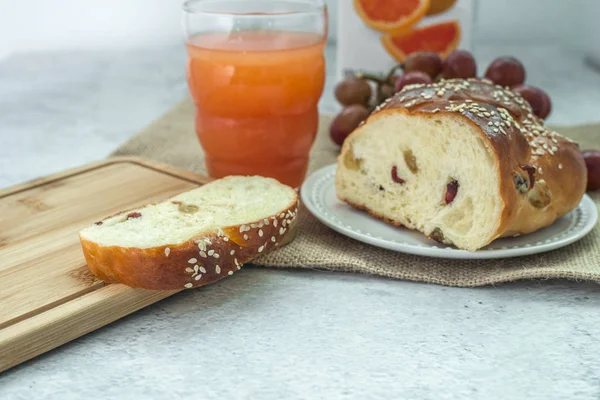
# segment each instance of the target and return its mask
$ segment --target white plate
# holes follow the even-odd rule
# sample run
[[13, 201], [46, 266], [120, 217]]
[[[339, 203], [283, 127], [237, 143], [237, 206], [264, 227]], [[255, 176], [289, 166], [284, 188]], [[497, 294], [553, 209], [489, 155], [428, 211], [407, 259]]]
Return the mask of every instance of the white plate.
[[400, 252], [432, 257], [466, 259], [479, 259], [502, 258], [529, 255], [548, 251], [568, 245], [580, 239], [592, 230], [598, 219], [597, 207], [589, 196], [585, 195], [577, 208], [548, 227], [532, 233], [513, 238], [502, 238], [475, 252], [461, 250], [438, 243], [425, 237], [421, 233], [402, 228], [396, 228], [377, 219], [338, 200], [336, 196], [334, 183], [336, 164], [322, 168], [309, 176], [301, 187], [301, 197], [304, 204], [315, 217], [331, 228], [351, 238], [376, 246]]

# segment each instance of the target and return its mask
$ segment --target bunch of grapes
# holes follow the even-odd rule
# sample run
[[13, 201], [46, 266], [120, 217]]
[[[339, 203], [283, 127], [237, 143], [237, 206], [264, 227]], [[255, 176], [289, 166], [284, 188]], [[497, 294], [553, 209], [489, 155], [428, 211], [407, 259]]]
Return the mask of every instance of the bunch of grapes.
[[[470, 52], [462, 50], [457, 50], [448, 55], [444, 61], [436, 52], [416, 52], [409, 55], [402, 64], [394, 66], [385, 77], [380, 77], [369, 74], [358, 74], [342, 81], [335, 87], [335, 97], [344, 108], [333, 120], [330, 127], [330, 136], [336, 144], [341, 145], [345, 139], [360, 123], [366, 119], [376, 106], [406, 86], [412, 84], [426, 84], [443, 79], [459, 78], [464, 79], [477, 77], [477, 66], [474, 58]], [[548, 116], [551, 110], [551, 102], [549, 96], [539, 88], [524, 84], [526, 75], [525, 69], [521, 62], [513, 57], [501, 57], [496, 59], [488, 66], [484, 76], [493, 82], [504, 87], [509, 87], [529, 102], [535, 114], [544, 119]]]

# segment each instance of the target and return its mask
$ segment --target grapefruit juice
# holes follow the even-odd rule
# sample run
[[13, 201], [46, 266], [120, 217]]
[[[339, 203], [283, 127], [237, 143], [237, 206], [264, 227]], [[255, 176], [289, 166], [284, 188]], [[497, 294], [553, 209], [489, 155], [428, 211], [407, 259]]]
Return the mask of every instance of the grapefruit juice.
[[318, 128], [318, 102], [323, 91], [325, 77], [324, 40], [323, 35], [308, 33], [284, 31], [244, 31], [223, 33], [205, 33], [189, 37], [186, 45], [188, 54], [187, 77], [190, 90], [196, 108], [195, 127], [198, 138], [205, 153], [207, 170], [211, 176], [217, 178], [229, 175], [259, 175], [272, 177], [293, 187], [299, 187], [305, 177], [308, 165], [308, 156]]

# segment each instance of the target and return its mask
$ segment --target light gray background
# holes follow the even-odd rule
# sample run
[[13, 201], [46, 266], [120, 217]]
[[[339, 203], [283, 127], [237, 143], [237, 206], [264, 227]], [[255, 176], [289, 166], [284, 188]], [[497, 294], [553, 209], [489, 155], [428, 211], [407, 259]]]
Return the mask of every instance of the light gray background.
[[[449, 288], [366, 276], [309, 271], [284, 271], [246, 268], [230, 278], [202, 289], [184, 292], [0, 375], [0, 399], [158, 398], [237, 399], [390, 399], [600, 399], [600, 285], [593, 283], [554, 281], [530, 281], [476, 289]], [[187, 92], [183, 68], [185, 56], [179, 42], [158, 45], [84, 50], [73, 48], [13, 53], [0, 62], [0, 188], [105, 157], [123, 141], [178, 102]], [[483, 35], [477, 47], [477, 60], [483, 65], [499, 54], [513, 54], [524, 60], [533, 82], [549, 91], [556, 106], [549, 122], [565, 124], [600, 121], [600, 75], [584, 63], [582, 49], [560, 43], [487, 40]], [[320, 110], [330, 112], [336, 108], [331, 95], [335, 48], [333, 43], [327, 50], [329, 77]]]

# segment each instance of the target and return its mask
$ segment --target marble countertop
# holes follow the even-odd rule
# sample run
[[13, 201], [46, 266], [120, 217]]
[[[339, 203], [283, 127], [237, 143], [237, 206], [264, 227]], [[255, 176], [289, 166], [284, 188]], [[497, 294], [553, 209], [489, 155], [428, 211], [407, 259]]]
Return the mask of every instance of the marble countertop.
[[[383, 398], [439, 399], [598, 399], [600, 395], [600, 284], [562, 281], [528, 281], [474, 289], [452, 288], [352, 274], [246, 268], [235, 276], [199, 290], [183, 292], [6, 372], [0, 375], [0, 399], [152, 398], [251, 399], [360, 399]], [[103, 158], [124, 141], [187, 95], [184, 77], [184, 51], [178, 46], [148, 49], [18, 54], [0, 62], [0, 188]], [[499, 54], [514, 54], [523, 60], [530, 74], [530, 83], [546, 88], [555, 103], [549, 123], [562, 125], [600, 121], [600, 73], [585, 64], [579, 53], [549, 46], [537, 48], [481, 45], [475, 51], [483, 65]], [[335, 72], [334, 48], [328, 48], [328, 83], [320, 108], [329, 114], [337, 109], [331, 94]]]

